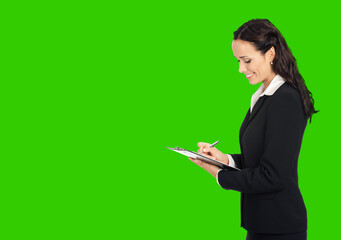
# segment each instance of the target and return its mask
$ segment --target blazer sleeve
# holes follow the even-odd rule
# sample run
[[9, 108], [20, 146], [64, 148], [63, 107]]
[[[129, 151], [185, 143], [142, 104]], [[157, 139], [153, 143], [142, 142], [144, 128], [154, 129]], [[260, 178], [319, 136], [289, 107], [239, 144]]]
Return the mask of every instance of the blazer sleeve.
[[[279, 191], [283, 189], [289, 176], [291, 170], [294, 166], [297, 160], [306, 123], [306, 119], [303, 111], [302, 104], [293, 96], [288, 94], [284, 97], [273, 96], [266, 109], [266, 128], [263, 153], [261, 157], [259, 166], [255, 168], [245, 168], [240, 171], [233, 171], [223, 170], [218, 172], [217, 180], [222, 187], [227, 190], [234, 190], [246, 193], [267, 193]], [[241, 155], [233, 155], [233, 158], [237, 160], [238, 164], [241, 164]]]
[[237, 168], [241, 169], [243, 168], [242, 165], [242, 155], [240, 154], [230, 154], [233, 159], [235, 163]]

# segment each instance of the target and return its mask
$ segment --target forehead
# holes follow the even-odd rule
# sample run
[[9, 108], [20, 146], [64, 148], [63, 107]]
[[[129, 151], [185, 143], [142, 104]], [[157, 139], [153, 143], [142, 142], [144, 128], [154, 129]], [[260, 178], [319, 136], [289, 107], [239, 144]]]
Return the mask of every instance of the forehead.
[[239, 39], [237, 40], [233, 40], [232, 43], [232, 49], [235, 57], [238, 58], [243, 58], [244, 56], [248, 56], [246, 57], [257, 55], [257, 51], [251, 42], [245, 41]]

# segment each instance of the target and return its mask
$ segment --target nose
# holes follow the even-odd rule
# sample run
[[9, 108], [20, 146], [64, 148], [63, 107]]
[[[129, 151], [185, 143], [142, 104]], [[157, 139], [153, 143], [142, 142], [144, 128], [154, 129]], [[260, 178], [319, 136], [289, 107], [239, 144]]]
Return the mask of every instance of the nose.
[[239, 62], [239, 72], [242, 73], [246, 71], [245, 65], [241, 62]]

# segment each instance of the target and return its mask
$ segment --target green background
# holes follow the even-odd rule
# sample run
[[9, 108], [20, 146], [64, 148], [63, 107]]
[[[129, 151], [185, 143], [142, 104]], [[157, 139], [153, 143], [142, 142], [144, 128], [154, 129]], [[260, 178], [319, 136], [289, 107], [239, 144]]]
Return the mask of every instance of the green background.
[[315, 2], [283, 1], [143, 1], [115, 2], [53, 1], [43, 2], [16, 3], [1, 7], [2, 31], [2, 68], [1, 95], [2, 121], [2, 170], [1, 239], [245, 239], [246, 231], [240, 227], [240, 193], [222, 189], [211, 175], [184, 157], [169, 150], [167, 146], [196, 150], [198, 141], [208, 142], [221, 141], [216, 147], [225, 153], [240, 153], [238, 135], [240, 126], [250, 105], [251, 96], [260, 85], [251, 86], [244, 75], [238, 72], [238, 65], [231, 48], [233, 33], [243, 23], [254, 18], [267, 18], [281, 31], [297, 61], [298, 67], [315, 99], [315, 107], [320, 111], [306, 128], [299, 160], [299, 184], [308, 211], [308, 239], [332, 239], [338, 232], [340, 209], [339, 190], [340, 178], [339, 137], [340, 87], [339, 6], [332, 1]]

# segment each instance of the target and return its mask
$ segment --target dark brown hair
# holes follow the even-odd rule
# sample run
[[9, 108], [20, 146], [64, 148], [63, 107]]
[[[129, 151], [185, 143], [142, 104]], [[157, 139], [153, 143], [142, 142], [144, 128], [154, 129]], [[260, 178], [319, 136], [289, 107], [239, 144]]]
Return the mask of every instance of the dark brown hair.
[[241, 40], [250, 42], [254, 45], [256, 49], [264, 54], [273, 46], [275, 49], [275, 57], [273, 61], [272, 68], [275, 73], [280, 75], [294, 88], [299, 90], [303, 104], [306, 117], [309, 118], [311, 124], [312, 115], [317, 112], [314, 107], [314, 100], [311, 93], [306, 86], [305, 82], [299, 71], [294, 57], [284, 38], [277, 28], [267, 19], [252, 19], [241, 26], [234, 33], [234, 40], [240, 39]]

